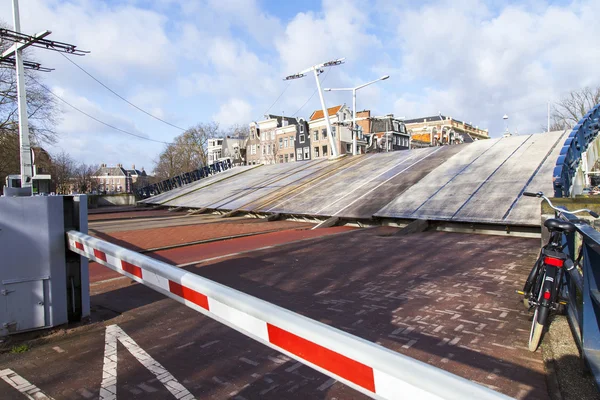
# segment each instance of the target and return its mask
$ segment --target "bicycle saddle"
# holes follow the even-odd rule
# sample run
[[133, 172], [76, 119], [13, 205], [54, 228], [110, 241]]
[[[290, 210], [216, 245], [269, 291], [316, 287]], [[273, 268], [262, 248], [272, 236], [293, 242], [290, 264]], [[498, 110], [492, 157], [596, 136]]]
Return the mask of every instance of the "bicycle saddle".
[[548, 228], [551, 231], [570, 232], [574, 232], [576, 229], [575, 225], [570, 222], [559, 220], [561, 219], [549, 219], [544, 222], [544, 226]]

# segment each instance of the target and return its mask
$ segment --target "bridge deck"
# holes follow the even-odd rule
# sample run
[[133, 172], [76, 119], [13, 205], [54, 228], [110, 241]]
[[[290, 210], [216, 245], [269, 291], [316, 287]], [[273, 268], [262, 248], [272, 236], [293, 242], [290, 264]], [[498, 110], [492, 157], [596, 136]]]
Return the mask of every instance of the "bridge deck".
[[552, 193], [552, 170], [566, 136], [562, 131], [545, 134], [520, 136], [480, 141], [470, 144], [366, 155], [331, 161], [321, 159], [305, 162], [272, 165], [241, 170], [227, 179], [214, 178], [214, 183], [207, 185], [201, 181], [185, 189], [146, 200], [146, 202], [186, 207], [269, 212], [325, 216], [337, 216], [367, 219], [373, 216], [391, 218], [445, 220], [504, 224], [539, 225], [539, 201], [534, 199], [521, 199], [521, 194], [526, 189]]

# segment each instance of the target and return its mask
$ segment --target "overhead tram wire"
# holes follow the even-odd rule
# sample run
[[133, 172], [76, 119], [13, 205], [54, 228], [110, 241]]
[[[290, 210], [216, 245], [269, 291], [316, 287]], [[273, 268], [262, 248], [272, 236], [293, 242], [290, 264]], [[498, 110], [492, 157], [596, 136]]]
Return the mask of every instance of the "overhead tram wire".
[[87, 71], [82, 67], [68, 57], [62, 53], [58, 53], [74, 65], [99, 84], [116, 96], [133, 107], [147, 115], [165, 124], [182, 131], [186, 131], [186, 129], [173, 124], [158, 117], [148, 112], [136, 105], [131, 102], [119, 94], [102, 82]]
[[272, 107], [276, 104], [286, 91], [289, 87], [291, 85], [291, 81], [290, 81], [280, 94], [267, 110], [262, 114], [267, 115], [268, 111], [270, 111]]
[[142, 136], [122, 129], [114, 126], [99, 119], [89, 114], [73, 105], [65, 100], [61, 97], [56, 94], [50, 89], [32, 77], [30, 78], [53, 96], [62, 102], [66, 104], [75, 110], [99, 123], [125, 134], [149, 141], [168, 145], [172, 143], [157, 140]]
[[[314, 96], [317, 93], [318, 89], [315, 89], [313, 93], [312, 94], [302, 106], [293, 114], [292, 113], [292, 117], [296, 116], [310, 101]], [[326, 71], [322, 81], [320, 82], [322, 83], [326, 80], [327, 76], [331, 70], [332, 69], [327, 69], [327, 71]]]

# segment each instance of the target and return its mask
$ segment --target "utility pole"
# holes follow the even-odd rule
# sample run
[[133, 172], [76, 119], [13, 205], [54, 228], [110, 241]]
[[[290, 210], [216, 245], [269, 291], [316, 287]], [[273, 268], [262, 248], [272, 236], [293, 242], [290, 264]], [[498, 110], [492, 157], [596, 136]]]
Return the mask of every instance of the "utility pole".
[[32, 69], [45, 72], [51, 71], [51, 69], [42, 67], [39, 63], [24, 61], [22, 51], [26, 48], [30, 46], [36, 47], [78, 55], [83, 55], [88, 52], [77, 50], [76, 46], [60, 42], [51, 41], [44, 38], [52, 33], [47, 30], [43, 31], [33, 36], [26, 35], [21, 33], [20, 18], [18, 0], [12, 0], [14, 31], [6, 29], [0, 29], [0, 36], [15, 43], [12, 46], [0, 55], [0, 64], [11, 65], [15, 67], [17, 87], [17, 96], [19, 127], [20, 163], [21, 188], [32, 188], [32, 182], [33, 170], [31, 148], [30, 144], [25, 83], [25, 69]]
[[325, 91], [352, 91], [353, 99], [353, 122], [352, 135], [353, 145], [352, 143], [353, 150], [352, 154], [357, 156], [357, 136], [358, 130], [356, 127], [357, 116], [356, 99], [356, 91], [366, 86], [370, 85], [379, 81], [388, 79], [390, 75], [385, 75], [385, 76], [367, 83], [358, 86], [353, 88], [326, 88]]
[[293, 75], [287, 76], [284, 80], [298, 79], [304, 77], [308, 73], [312, 71], [315, 78], [325, 120], [332, 154], [335, 159], [339, 154], [333, 137], [330, 120], [320, 84], [319, 75], [324, 71], [323, 68], [326, 67], [336, 66], [344, 63], [345, 58], [341, 58], [336, 60], [331, 61], [315, 65]]
[[[30, 148], [28, 121], [25, 85], [24, 81], [25, 77], [22, 56], [22, 49], [15, 45], [15, 59], [17, 88], [18, 108], [19, 128], [20, 150], [20, 163], [21, 187], [32, 187], [31, 179], [33, 174], [32, 165], [31, 146]], [[18, 0], [13, 0], [13, 13], [14, 29], [16, 33], [21, 33]]]

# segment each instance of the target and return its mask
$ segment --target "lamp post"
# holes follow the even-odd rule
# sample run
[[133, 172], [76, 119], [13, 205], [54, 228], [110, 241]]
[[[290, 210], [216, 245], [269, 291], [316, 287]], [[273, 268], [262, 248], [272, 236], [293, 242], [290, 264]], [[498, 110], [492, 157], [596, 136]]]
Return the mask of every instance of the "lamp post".
[[330, 120], [327, 109], [324, 99], [321, 87], [319, 78], [319, 74], [323, 72], [323, 68], [326, 67], [336, 66], [344, 63], [345, 58], [338, 59], [315, 65], [304, 70], [298, 73], [293, 75], [288, 76], [283, 80], [289, 80], [296, 79], [304, 77], [308, 73], [312, 71], [314, 74], [321, 103], [329, 139], [330, 146], [332, 151], [332, 155], [334, 158], [338, 156], [338, 152], [333, 138]]
[[352, 154], [355, 155], [357, 154], [357, 140], [356, 117], [356, 91], [362, 88], [377, 82], [388, 79], [391, 76], [385, 75], [380, 78], [353, 88], [326, 88], [325, 91], [352, 91], [353, 97], [353, 113], [352, 136], [353, 150]]

